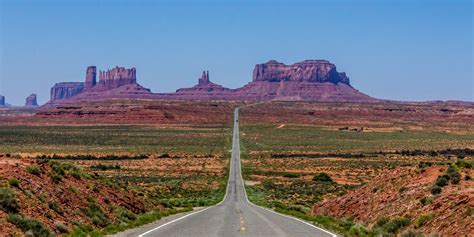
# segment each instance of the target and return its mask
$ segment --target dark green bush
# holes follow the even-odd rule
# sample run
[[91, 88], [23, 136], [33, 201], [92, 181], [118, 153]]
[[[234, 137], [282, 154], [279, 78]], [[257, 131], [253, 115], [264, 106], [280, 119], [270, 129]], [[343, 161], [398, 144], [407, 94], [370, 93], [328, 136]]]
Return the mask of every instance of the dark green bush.
[[52, 232], [42, 223], [36, 220], [24, 217], [20, 215], [16, 214], [9, 214], [7, 218], [8, 222], [12, 223], [13, 224], [23, 231], [24, 233], [28, 232], [32, 232], [33, 236], [44, 237], [52, 237], [54, 236]]
[[110, 222], [108, 219], [104, 214], [98, 205], [94, 203], [90, 202], [87, 208], [81, 208], [81, 211], [89, 217], [94, 225], [101, 227], [104, 227], [111, 223]]
[[64, 234], [65, 233], [69, 233], [70, 231], [68, 227], [63, 223], [58, 221], [54, 222], [55, 229], [56, 228], [59, 232]]
[[20, 206], [16, 197], [15, 191], [7, 187], [0, 187], [0, 208], [6, 212], [17, 212]]
[[436, 180], [435, 184], [440, 187], [443, 187], [447, 185], [449, 181], [449, 176], [445, 175], [441, 176], [438, 176], [437, 180]]
[[41, 174], [42, 172], [40, 167], [36, 165], [30, 165], [26, 167], [27, 172], [34, 175], [38, 175], [37, 176]]
[[384, 229], [388, 232], [391, 233], [395, 233], [397, 232], [404, 227], [408, 226], [409, 225], [411, 221], [409, 218], [403, 217], [401, 218], [397, 218], [390, 221], [384, 225]]
[[441, 187], [437, 185], [433, 185], [431, 188], [431, 190], [430, 190], [433, 195], [440, 194], [442, 192], [442, 188]]
[[12, 178], [8, 180], [9, 185], [13, 187], [19, 187], [20, 185], [20, 183], [16, 178]]
[[56, 213], [61, 214], [63, 213], [58, 202], [54, 201], [48, 201], [48, 207], [55, 211]]
[[332, 178], [326, 173], [319, 173], [315, 175], [312, 180], [318, 182], [333, 182]]

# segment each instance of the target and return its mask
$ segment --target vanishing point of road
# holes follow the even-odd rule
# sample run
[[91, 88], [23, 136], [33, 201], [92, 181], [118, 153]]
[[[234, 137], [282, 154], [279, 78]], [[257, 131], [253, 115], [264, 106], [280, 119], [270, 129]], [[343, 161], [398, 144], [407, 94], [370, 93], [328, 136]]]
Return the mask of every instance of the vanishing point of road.
[[239, 125], [238, 121], [239, 113], [239, 107], [234, 112], [234, 125], [233, 132], [232, 151], [229, 176], [226, 193], [223, 201], [216, 205], [189, 214], [165, 223], [160, 223], [157, 227], [138, 235], [140, 237], [228, 237], [236, 236], [255, 237], [276, 237], [283, 236], [292, 237], [315, 236], [336, 236], [335, 234], [293, 217], [279, 214], [268, 209], [257, 206], [249, 202], [244, 187], [244, 183], [241, 175], [240, 154]]

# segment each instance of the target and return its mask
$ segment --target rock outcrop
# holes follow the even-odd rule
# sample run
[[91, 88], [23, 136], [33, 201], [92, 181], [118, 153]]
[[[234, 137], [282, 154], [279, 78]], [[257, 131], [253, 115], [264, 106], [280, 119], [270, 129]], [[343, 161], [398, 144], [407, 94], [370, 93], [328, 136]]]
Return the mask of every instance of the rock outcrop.
[[290, 65], [286, 65], [274, 60], [272, 60], [263, 64], [257, 64], [253, 71], [253, 82], [261, 81], [276, 82], [284, 81], [305, 82], [320, 82], [318, 83], [330, 82], [335, 84], [340, 83], [349, 85], [349, 79], [346, 74], [337, 72], [335, 65], [325, 60], [308, 60]]
[[232, 90], [224, 87], [215, 83], [211, 82], [209, 78], [209, 71], [203, 71], [202, 76], [198, 79], [198, 84], [190, 88], [183, 88], [179, 89], [174, 93], [169, 95], [175, 99], [199, 99], [203, 100], [210, 99], [224, 99], [232, 97]]
[[95, 66], [89, 66], [86, 71], [86, 77], [84, 87], [87, 90], [92, 89], [96, 84], [96, 76], [97, 70]]
[[123, 67], [118, 67], [118, 66], [110, 70], [104, 71], [99, 71], [99, 81], [96, 87], [92, 89], [105, 91], [120, 87], [125, 85], [136, 84], [136, 68], [127, 69]]
[[307, 60], [289, 65], [272, 60], [266, 63], [256, 65], [253, 71], [253, 80], [243, 87], [235, 89], [226, 88], [210, 81], [209, 71], [204, 71], [195, 86], [188, 88], [182, 88], [173, 93], [153, 93], [137, 83], [136, 68], [115, 67], [106, 71], [99, 71], [99, 80], [96, 82], [97, 70], [95, 66], [87, 67], [85, 83], [62, 83], [56, 84], [51, 93], [51, 101], [58, 101], [71, 98], [84, 101], [117, 98], [154, 99], [173, 100], [290, 100], [315, 101], [341, 101], [372, 102], [379, 101], [354, 89], [350, 84], [349, 77], [343, 72], [338, 72], [335, 65], [325, 60]]
[[353, 88], [349, 83], [349, 79], [344, 72], [340, 73], [337, 70], [335, 65], [325, 60], [308, 60], [290, 65], [286, 65], [273, 60], [263, 64], [257, 64], [253, 71], [253, 81], [243, 87], [236, 90], [236, 98], [240, 99], [244, 98], [254, 100], [295, 100], [318, 101], [376, 101], [376, 99], [370, 97]]
[[31, 94], [31, 95], [27, 97], [25, 103], [25, 107], [36, 107], [38, 106], [37, 101], [37, 95], [35, 94]]
[[136, 98], [145, 97], [149, 94], [151, 94], [150, 90], [143, 87], [136, 82], [136, 68], [127, 69], [123, 67], [116, 67], [110, 70], [99, 72], [99, 80], [97, 83], [97, 68], [94, 66], [89, 66], [86, 70], [85, 82], [62, 82], [54, 85], [51, 90], [50, 104], [66, 100], [73, 97], [77, 99], [86, 100], [91, 100], [111, 98], [117, 97], [122, 98], [130, 97]]
[[84, 91], [85, 88], [84, 83], [78, 82], [61, 82], [63, 83], [58, 83], [54, 85], [51, 89], [51, 99], [52, 101], [56, 100], [60, 100], [67, 99], [76, 95]]
[[2, 107], [6, 106], [5, 99], [5, 97], [1, 95], [0, 96], [0, 107]]

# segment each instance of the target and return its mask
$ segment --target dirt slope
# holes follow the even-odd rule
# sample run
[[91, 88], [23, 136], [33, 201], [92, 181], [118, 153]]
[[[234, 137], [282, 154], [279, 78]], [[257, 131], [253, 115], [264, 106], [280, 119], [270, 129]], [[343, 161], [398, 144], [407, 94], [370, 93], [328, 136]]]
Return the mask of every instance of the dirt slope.
[[450, 183], [442, 188], [441, 194], [432, 195], [430, 191], [438, 176], [445, 174], [446, 166], [435, 166], [424, 169], [404, 167], [386, 171], [366, 185], [338, 198], [314, 205], [311, 212], [314, 216], [321, 214], [341, 218], [353, 218], [357, 221], [372, 227], [377, 221], [383, 218], [393, 219], [408, 216], [411, 220], [411, 224], [404, 229], [414, 229], [419, 232], [426, 233], [440, 233], [447, 236], [474, 236], [474, 216], [471, 211], [474, 207], [474, 180], [464, 180], [466, 175], [473, 175], [472, 169], [464, 169], [460, 170], [461, 180], [459, 184]]
[[[101, 180], [80, 170], [62, 165], [55, 164], [29, 159], [0, 158], [0, 188], [14, 190], [19, 206], [16, 211], [0, 209], [0, 232], [19, 235], [23, 235], [21, 230], [7, 221], [8, 213], [16, 213], [45, 224], [49, 229], [57, 234], [59, 234], [58, 223], [61, 223], [71, 231], [77, 223], [98, 227], [116, 221], [119, 216], [116, 212], [120, 210], [127, 212], [125, 209], [135, 213], [141, 213], [147, 211], [148, 207], [144, 204], [144, 199], [132, 193]], [[60, 181], [53, 181], [53, 173], [61, 176]], [[31, 171], [31, 167], [36, 167], [39, 172]], [[15, 184], [14, 179], [18, 180], [18, 185]], [[61, 169], [65, 172], [61, 175]]]

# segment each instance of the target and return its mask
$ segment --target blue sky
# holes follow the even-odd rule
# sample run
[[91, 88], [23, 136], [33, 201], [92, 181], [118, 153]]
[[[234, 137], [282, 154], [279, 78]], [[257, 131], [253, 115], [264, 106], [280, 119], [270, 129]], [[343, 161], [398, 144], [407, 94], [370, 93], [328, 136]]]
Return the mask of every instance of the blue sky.
[[227, 1], [196, 1], [48, 0], [0, 0], [1, 26], [0, 94], [5, 95], [10, 104], [23, 105], [25, 97], [32, 93], [37, 93], [40, 104], [49, 100], [49, 92], [54, 83], [64, 81], [84, 81], [86, 66], [95, 65], [101, 70], [117, 66], [136, 67], [139, 83], [155, 92], [171, 92], [178, 88], [194, 86], [203, 69], [209, 70], [211, 80], [230, 88], [241, 87], [251, 80], [254, 65], [273, 59], [289, 64], [308, 59], [327, 59], [337, 65], [339, 71], [347, 72], [354, 87], [374, 97], [401, 100], [474, 100], [473, 69], [473, 4], [471, 0], [385, 0], [269, 1], [257, 0]]

